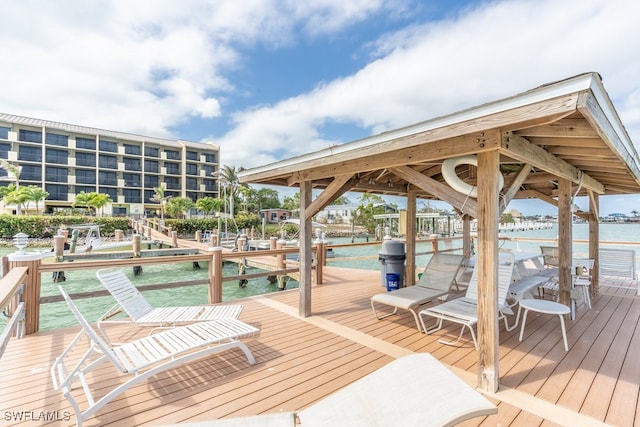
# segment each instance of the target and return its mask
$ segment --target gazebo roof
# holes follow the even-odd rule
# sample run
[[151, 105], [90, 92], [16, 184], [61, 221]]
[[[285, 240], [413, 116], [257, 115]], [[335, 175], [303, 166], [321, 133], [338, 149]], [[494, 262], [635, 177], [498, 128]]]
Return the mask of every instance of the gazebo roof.
[[[640, 193], [640, 159], [597, 73], [587, 73], [544, 85], [517, 95], [359, 140], [239, 172], [240, 182], [290, 186], [298, 186], [301, 181], [312, 182], [314, 188], [325, 188], [339, 180], [340, 190], [333, 192], [356, 191], [382, 194], [405, 195], [412, 189], [418, 197], [444, 200], [463, 212], [467, 196], [451, 189], [443, 179], [442, 166], [446, 159], [472, 155], [485, 151], [498, 150], [500, 154], [500, 167], [510, 199], [539, 198], [555, 205], [559, 178], [571, 180], [579, 194], [627, 194]], [[460, 179], [474, 187], [478, 169], [470, 162], [464, 160], [454, 170]]]

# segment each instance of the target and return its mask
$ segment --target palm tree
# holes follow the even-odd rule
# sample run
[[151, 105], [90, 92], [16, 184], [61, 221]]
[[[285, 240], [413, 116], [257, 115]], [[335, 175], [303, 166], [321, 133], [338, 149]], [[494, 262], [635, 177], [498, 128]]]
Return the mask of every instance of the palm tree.
[[39, 202], [46, 199], [49, 195], [49, 193], [40, 187], [33, 185], [31, 185], [26, 187], [22, 187], [27, 197], [27, 201], [31, 201], [35, 202], [36, 206], [36, 215], [39, 214], [38, 210], [38, 206]]
[[225, 198], [228, 193], [229, 201], [229, 207], [230, 205], [229, 213], [233, 216], [235, 212], [234, 206], [234, 202], [240, 185], [239, 180], [237, 173], [245, 169], [241, 167], [237, 168], [234, 166], [225, 165], [216, 173], [219, 179], [221, 184], [224, 188], [225, 194]]
[[[18, 192], [19, 190], [19, 178], [22, 168], [21, 166], [15, 165], [3, 159], [0, 159], [0, 168], [6, 171], [8, 175], [7, 179], [11, 181], [15, 182], [15, 191]], [[19, 216], [21, 213], [21, 207], [18, 203], [16, 211]], [[17, 193], [15, 196], [17, 197]]]
[[212, 212], [217, 210], [219, 211], [223, 204], [223, 200], [219, 198], [207, 197], [196, 200], [196, 208], [197, 208], [205, 213], [205, 216], [209, 216]]
[[185, 213], [194, 206], [194, 202], [191, 199], [183, 197], [175, 197], [167, 201], [166, 207], [167, 213], [175, 217], [180, 219], [184, 218]]
[[164, 207], [166, 203], [172, 196], [165, 196], [167, 188], [165, 183], [161, 183], [159, 187], [154, 187], [154, 195], [149, 199], [160, 204], [161, 216], [161, 220], [164, 220]]

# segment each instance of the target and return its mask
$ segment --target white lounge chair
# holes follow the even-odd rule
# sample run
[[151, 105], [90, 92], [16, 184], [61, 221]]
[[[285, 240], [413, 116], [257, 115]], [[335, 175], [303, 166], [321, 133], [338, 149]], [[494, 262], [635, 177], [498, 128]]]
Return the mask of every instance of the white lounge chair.
[[[95, 274], [104, 287], [110, 292], [118, 303], [97, 320], [98, 327], [105, 337], [108, 337], [103, 328], [103, 324], [114, 323], [128, 323], [133, 322], [140, 326], [170, 327], [203, 321], [232, 318], [237, 319], [242, 311], [242, 305], [213, 305], [170, 307], [154, 307], [144, 297], [121, 269], [102, 269]], [[111, 318], [122, 311], [130, 317], [113, 319]]]
[[[247, 346], [239, 338], [249, 336], [258, 332], [257, 328], [235, 319], [225, 319], [196, 323], [167, 330], [116, 346], [110, 346], [90, 325], [61, 286], [59, 288], [61, 293], [82, 329], [53, 364], [51, 371], [54, 389], [61, 389], [65, 397], [70, 403], [75, 413], [78, 426], [121, 393], [133, 386], [162, 371], [218, 352], [237, 348], [242, 350], [251, 365], [256, 361]], [[96, 401], [93, 396], [89, 382], [90, 377], [89, 373], [104, 362], [109, 362], [121, 373], [130, 375], [128, 379]], [[80, 384], [86, 399], [87, 408], [83, 410], [79, 407], [83, 399], [77, 400], [72, 393], [77, 380]], [[87, 340], [83, 337], [88, 337], [89, 345], [87, 349], [82, 350]]]
[[[437, 253], [432, 256], [417, 284], [389, 292], [376, 294], [371, 299], [371, 306], [375, 316], [380, 320], [390, 316], [396, 314], [398, 309], [409, 310], [415, 319], [417, 329], [422, 330], [416, 310], [421, 306], [440, 298], [444, 298], [455, 284], [456, 278], [463, 259], [462, 255], [442, 253]], [[376, 304], [394, 307], [391, 313], [379, 314], [376, 308]]]
[[432, 356], [425, 353], [417, 353], [397, 359], [301, 411], [278, 413], [184, 424], [175, 424], [184, 427], [246, 427], [250, 426], [295, 427], [325, 427], [329, 426], [340, 427], [346, 426], [353, 427], [388, 426], [419, 427], [453, 426], [468, 419], [497, 413], [496, 407]]
[[[445, 320], [463, 325], [456, 341], [452, 342], [439, 340], [442, 344], [454, 345], [460, 341], [465, 328], [469, 328], [476, 350], [478, 345], [474, 330], [478, 320], [477, 307], [477, 269], [475, 267], [465, 296], [422, 310], [419, 314], [422, 327], [427, 334], [440, 330]], [[506, 316], [514, 314], [507, 302], [507, 298], [512, 280], [514, 265], [514, 254], [500, 253], [498, 280], [498, 296], [499, 318], [504, 320], [506, 331], [513, 330], [517, 325], [518, 319], [513, 326], [509, 326]], [[424, 322], [425, 317], [436, 317], [436, 324], [432, 329], [427, 329]]]

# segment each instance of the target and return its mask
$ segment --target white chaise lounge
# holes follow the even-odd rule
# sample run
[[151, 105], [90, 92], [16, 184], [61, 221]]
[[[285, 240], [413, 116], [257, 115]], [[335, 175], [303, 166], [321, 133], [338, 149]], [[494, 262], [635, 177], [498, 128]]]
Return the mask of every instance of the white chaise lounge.
[[[214, 305], [167, 307], [155, 307], [151, 305], [121, 269], [102, 269], [95, 274], [101, 283], [118, 302], [110, 310], [98, 319], [97, 323], [98, 327], [105, 337], [107, 337], [104, 327], [105, 324], [114, 323], [127, 323], [132, 322], [139, 326], [171, 327], [196, 322], [232, 318], [237, 319], [242, 311], [243, 305]], [[127, 314], [129, 318], [112, 318], [122, 311]]]
[[[429, 307], [419, 312], [421, 324], [427, 334], [440, 330], [445, 320], [460, 324], [461, 330], [457, 340], [453, 342], [442, 340], [438, 341], [444, 344], [453, 345], [459, 342], [466, 327], [470, 331], [476, 350], [478, 346], [474, 328], [478, 321], [477, 308], [478, 301], [477, 276], [477, 269], [475, 267], [465, 296], [445, 302], [445, 303]], [[514, 256], [510, 253], [500, 253], [498, 277], [498, 295], [499, 319], [503, 319], [507, 331], [513, 330], [517, 325], [517, 318], [514, 325], [509, 326], [506, 316], [514, 314], [507, 302], [507, 298], [512, 281], [514, 266]], [[436, 319], [436, 325], [429, 330], [425, 325], [425, 317], [432, 317]]]
[[287, 412], [175, 425], [183, 427], [247, 427], [251, 426], [292, 427], [362, 427], [381, 426], [430, 427], [453, 426], [468, 419], [497, 413], [496, 407], [432, 356], [425, 353], [418, 353], [399, 358], [314, 404], [297, 412]]
[[[418, 330], [422, 330], [417, 311], [421, 306], [437, 299], [446, 297], [456, 283], [456, 277], [460, 269], [463, 259], [462, 255], [443, 253], [437, 253], [432, 256], [424, 270], [421, 278], [415, 285], [406, 287], [390, 292], [376, 294], [371, 299], [371, 306], [375, 316], [380, 320], [397, 313], [398, 309], [407, 310], [412, 313]], [[380, 314], [376, 306], [384, 305], [393, 307], [393, 311], [388, 313]]]
[[[97, 411], [124, 391], [158, 373], [179, 365], [216, 353], [236, 348], [242, 351], [251, 365], [256, 361], [247, 346], [238, 339], [258, 333], [258, 329], [237, 319], [222, 319], [171, 328], [164, 331], [116, 346], [109, 345], [90, 325], [61, 286], [60, 291], [72, 312], [83, 328], [54, 362], [51, 368], [52, 381], [55, 389], [60, 390], [71, 405], [75, 413], [77, 425], [81, 426], [83, 421], [94, 415]], [[91, 372], [105, 362], [110, 362], [116, 371], [127, 375], [127, 379], [96, 401], [90, 386]], [[84, 394], [84, 399], [74, 397], [78, 382]], [[87, 404], [84, 410], [79, 406]]]

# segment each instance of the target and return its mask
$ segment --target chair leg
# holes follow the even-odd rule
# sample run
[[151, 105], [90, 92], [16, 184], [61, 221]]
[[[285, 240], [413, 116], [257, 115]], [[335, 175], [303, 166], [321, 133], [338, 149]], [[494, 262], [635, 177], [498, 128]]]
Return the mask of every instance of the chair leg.
[[568, 352], [568, 344], [566, 330], [564, 319], [564, 317], [563, 315], [559, 315], [561, 324], [561, 328], [563, 337], [565, 351]]

